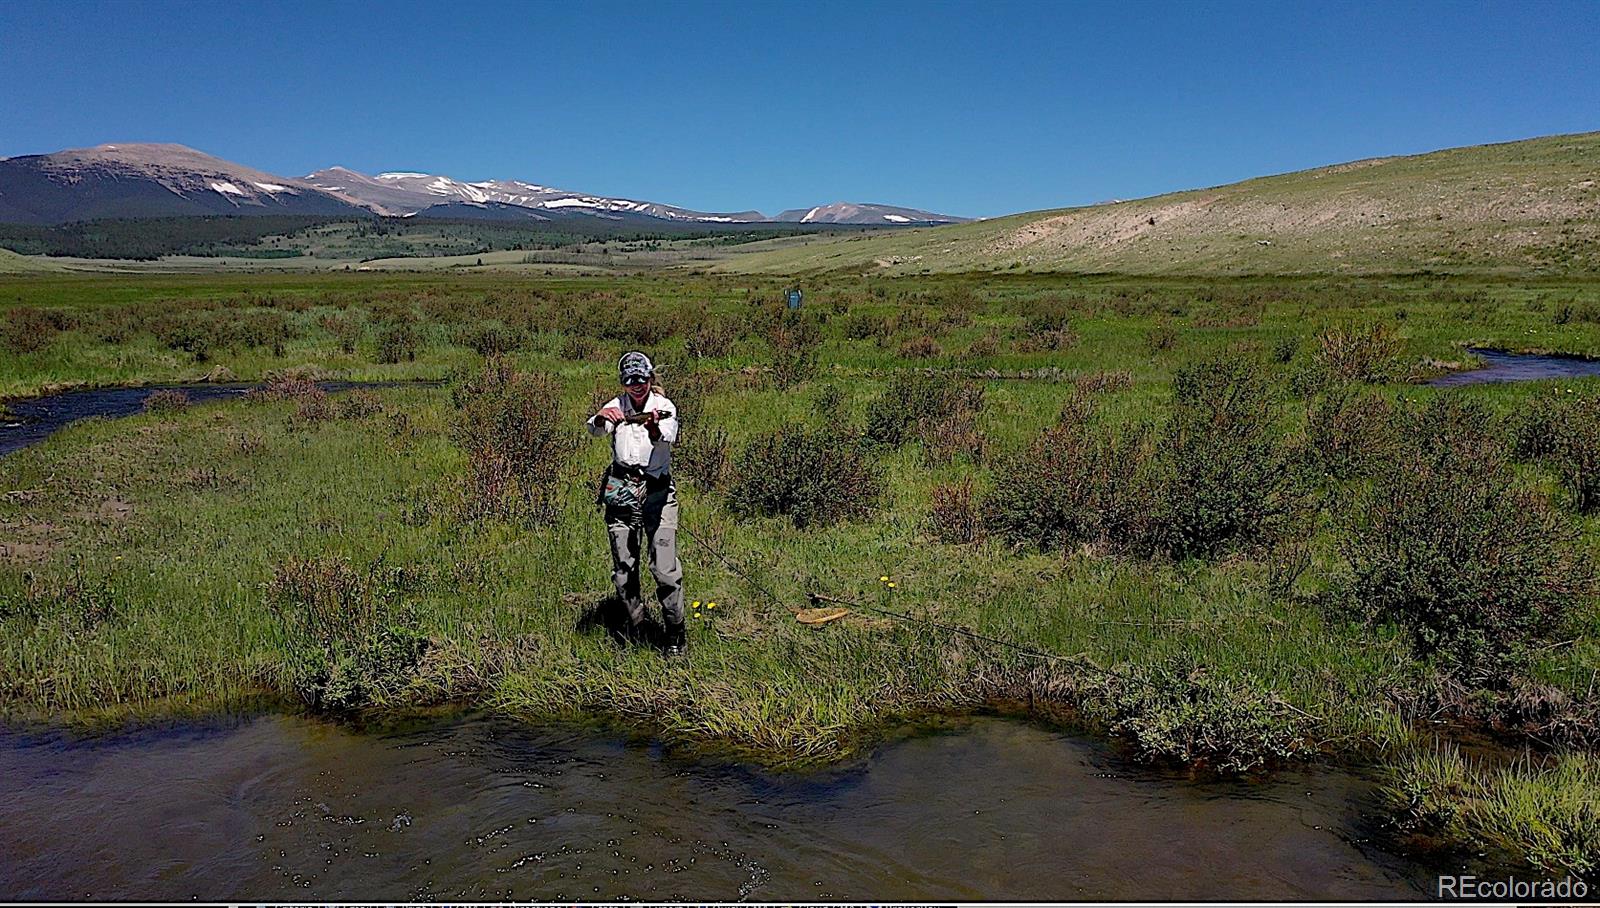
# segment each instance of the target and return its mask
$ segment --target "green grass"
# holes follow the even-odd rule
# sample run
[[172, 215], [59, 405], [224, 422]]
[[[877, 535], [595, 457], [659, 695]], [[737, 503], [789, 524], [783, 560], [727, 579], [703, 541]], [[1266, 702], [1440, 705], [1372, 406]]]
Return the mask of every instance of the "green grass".
[[[659, 736], [779, 762], [838, 758], [902, 719], [1003, 704], [1108, 730], [1149, 756], [1246, 769], [1312, 752], [1379, 758], [1417, 739], [1410, 710], [1428, 704], [1435, 667], [1417, 660], [1398, 631], [1357, 622], [1319, 598], [1341, 578], [1336, 494], [1324, 500], [1304, 577], [1286, 588], [1274, 581], [1276, 555], [1255, 549], [1180, 563], [1089, 549], [1046, 553], [937, 542], [928, 524], [934, 487], [969, 477], [981, 494], [993, 481], [996, 457], [929, 464], [918, 441], [873, 454], [887, 491], [862, 520], [799, 530], [783, 517], [741, 517], [722, 491], [681, 483], [689, 600], [710, 603], [691, 624], [691, 658], [676, 664], [577, 627], [610, 584], [605, 534], [591, 500], [605, 445], [586, 443], [563, 485], [553, 526], [461, 520], [457, 506], [466, 465], [448, 430], [454, 411], [447, 386], [379, 390], [383, 413], [306, 421], [292, 402], [232, 401], [71, 427], [43, 444], [0, 459], [0, 711], [11, 716], [64, 720], [197, 709], [250, 697], [297, 697], [305, 664], [272, 607], [274, 573], [298, 559], [343, 564], [383, 601], [382, 619], [431, 641], [421, 662], [374, 689], [370, 707], [401, 710], [461, 701], [524, 716], [597, 716], [639, 722]], [[1099, 421], [1110, 428], [1166, 417], [1178, 368], [1217, 354], [1268, 361], [1284, 434], [1300, 431], [1307, 402], [1287, 390], [1314, 364], [1320, 330], [1382, 322], [1399, 332], [1401, 370], [1421, 374], [1467, 358], [1463, 343], [1600, 353], [1600, 283], [1576, 278], [1162, 278], [958, 275], [900, 279], [835, 278], [806, 284], [808, 311], [821, 324], [817, 374], [786, 390], [772, 385], [770, 344], [743, 321], [777, 305], [787, 281], [724, 275], [558, 276], [362, 275], [22, 277], [0, 282], [0, 304], [68, 314], [44, 348], [0, 357], [0, 394], [19, 397], [51, 386], [189, 380], [220, 366], [243, 380], [294, 367], [346, 378], [448, 377], [482, 365], [470, 341], [488, 326], [506, 332], [517, 367], [551, 373], [563, 391], [555, 406], [575, 431], [598, 394], [612, 394], [616, 353], [640, 345], [662, 363], [669, 397], [718, 377], [686, 413], [689, 427], [726, 430], [733, 453], [787, 421], [858, 426], [897, 370], [937, 368], [973, 377], [986, 391], [977, 427], [993, 455], [1018, 449], [1058, 415], [1075, 374], [1126, 370], [1129, 385], [1096, 394]], [[1532, 676], [1577, 701], [1591, 696], [1600, 614], [1589, 602], [1570, 643], [1543, 652]], [[246, 323], [278, 314], [291, 329], [280, 347], [238, 339], [209, 348], [205, 359], [163, 340], [168, 318]], [[793, 620], [813, 592], [888, 608], [1065, 657], [1052, 661], [867, 611], [816, 629]], [[1505, 415], [1555, 388], [1600, 394], [1600, 380], [1448, 390], [1399, 383], [1375, 390], [1400, 401], [1464, 394]], [[415, 359], [377, 363], [379, 326], [403, 309], [417, 320]], [[1055, 351], [1028, 348], [1038, 313], [1064, 314], [1074, 339]], [[719, 348], [697, 357], [690, 345], [704, 312], [732, 327]], [[1499, 785], [1535, 814], [1557, 788]], [[1498, 814], [1480, 813], [1456, 837], [1501, 835]], [[364, 325], [345, 353], [328, 316]], [[901, 355], [905, 341], [928, 337], [940, 350], [928, 358]], [[1600, 551], [1600, 525], [1578, 517], [1586, 548]], [[826, 388], [837, 389], [836, 413], [816, 412]], [[646, 339], [620, 333], [659, 324], [672, 330]]]

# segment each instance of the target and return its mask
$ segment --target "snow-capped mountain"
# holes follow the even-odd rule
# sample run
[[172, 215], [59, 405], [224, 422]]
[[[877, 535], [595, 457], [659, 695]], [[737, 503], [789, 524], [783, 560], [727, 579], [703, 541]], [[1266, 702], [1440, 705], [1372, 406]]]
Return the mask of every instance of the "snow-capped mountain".
[[758, 211], [704, 212], [649, 201], [593, 195], [517, 180], [464, 181], [446, 176], [414, 172], [387, 172], [372, 176], [336, 166], [298, 178], [276, 176], [174, 144], [122, 143], [0, 159], [0, 222], [46, 224], [95, 219], [217, 215], [416, 216], [446, 218], [631, 222], [715, 225], [772, 222], [893, 226], [950, 223], [965, 219], [894, 206], [844, 203], [787, 211], [773, 219]]
[[369, 215], [365, 208], [299, 180], [264, 173], [175, 144], [132, 143], [103, 145], [54, 153], [0, 159], [0, 222], [46, 224], [89, 219], [242, 214]]
[[611, 212], [673, 220], [718, 223], [754, 222], [766, 220], [760, 212], [706, 213], [651, 202], [596, 196], [515, 180], [468, 182], [445, 176], [411, 172], [390, 172], [368, 176], [343, 167], [334, 167], [307, 175], [303, 180], [328, 192], [340, 195], [385, 215], [400, 216], [414, 214], [442, 203], [461, 202], [480, 204], [496, 203], [534, 209], [578, 209], [594, 213]]
[[808, 209], [792, 209], [783, 212], [773, 219], [779, 222], [900, 225], [917, 224], [921, 225], [965, 222], [970, 219], [938, 214], [922, 210], [878, 204], [838, 202]]

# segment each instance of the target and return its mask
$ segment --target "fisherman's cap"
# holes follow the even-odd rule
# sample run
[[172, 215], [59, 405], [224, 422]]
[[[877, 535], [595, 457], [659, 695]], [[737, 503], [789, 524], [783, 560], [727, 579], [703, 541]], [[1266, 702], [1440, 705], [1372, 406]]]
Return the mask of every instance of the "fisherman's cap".
[[652, 362], [644, 353], [637, 351], [629, 351], [622, 356], [618, 365], [619, 377], [624, 384], [631, 378], [638, 377], [648, 379], [654, 376], [654, 368]]

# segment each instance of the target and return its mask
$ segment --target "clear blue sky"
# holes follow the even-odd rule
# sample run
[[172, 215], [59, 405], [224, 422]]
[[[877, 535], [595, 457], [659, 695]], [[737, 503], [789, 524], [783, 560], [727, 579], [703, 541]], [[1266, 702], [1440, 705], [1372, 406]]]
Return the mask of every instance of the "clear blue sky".
[[887, 202], [976, 217], [1153, 194], [1364, 157], [1600, 129], [1600, 1], [1516, 3], [766, 3], [181, 3], [0, 0], [0, 157], [129, 140], [177, 142], [285, 176], [340, 163], [363, 171], [420, 170], [469, 179], [509, 178], [712, 210], [789, 208], [842, 200]]

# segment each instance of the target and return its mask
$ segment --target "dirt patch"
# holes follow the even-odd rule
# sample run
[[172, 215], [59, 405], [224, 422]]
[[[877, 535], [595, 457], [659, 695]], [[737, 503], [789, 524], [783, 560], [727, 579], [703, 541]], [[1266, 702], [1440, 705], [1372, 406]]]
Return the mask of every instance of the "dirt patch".
[[0, 563], [22, 564], [43, 561], [63, 545], [67, 535], [63, 528], [47, 522], [33, 522], [16, 524], [0, 523]]

